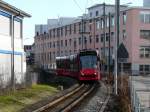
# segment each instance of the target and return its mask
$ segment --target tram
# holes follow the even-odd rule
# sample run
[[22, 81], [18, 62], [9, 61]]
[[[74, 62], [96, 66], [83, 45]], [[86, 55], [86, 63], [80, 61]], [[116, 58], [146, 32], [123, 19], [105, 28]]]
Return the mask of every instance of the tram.
[[96, 81], [101, 79], [100, 68], [99, 69], [100, 65], [99, 67], [100, 63], [100, 60], [98, 52], [95, 50], [83, 50], [76, 54], [67, 56], [57, 57], [56, 58], [56, 67], [57, 65], [56, 71], [57, 75], [64, 76], [73, 77], [81, 81], [88, 81], [93, 80], [91, 81]]

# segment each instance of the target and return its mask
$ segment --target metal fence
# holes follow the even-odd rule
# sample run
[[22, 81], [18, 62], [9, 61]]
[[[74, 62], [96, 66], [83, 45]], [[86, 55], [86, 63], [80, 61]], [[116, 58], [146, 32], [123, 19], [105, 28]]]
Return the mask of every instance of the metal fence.
[[129, 80], [131, 100], [131, 104], [133, 112], [150, 112], [150, 76], [130, 76], [130, 80]]

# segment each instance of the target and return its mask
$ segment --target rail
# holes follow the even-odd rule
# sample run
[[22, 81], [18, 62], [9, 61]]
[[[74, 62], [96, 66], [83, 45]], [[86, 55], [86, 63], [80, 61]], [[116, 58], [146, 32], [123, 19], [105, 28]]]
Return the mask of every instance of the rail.
[[107, 94], [103, 102], [102, 103], [102, 104], [99, 108], [98, 112], [105, 112], [105, 110], [110, 98], [110, 87], [107, 87]]
[[52, 101], [48, 103], [48, 104], [41, 107], [33, 111], [34, 112], [58, 112], [62, 111], [63, 112], [67, 112], [69, 111], [74, 107], [81, 101], [89, 94], [93, 91], [96, 86], [96, 83], [92, 83], [94, 84], [83, 84], [78, 87], [72, 91]]

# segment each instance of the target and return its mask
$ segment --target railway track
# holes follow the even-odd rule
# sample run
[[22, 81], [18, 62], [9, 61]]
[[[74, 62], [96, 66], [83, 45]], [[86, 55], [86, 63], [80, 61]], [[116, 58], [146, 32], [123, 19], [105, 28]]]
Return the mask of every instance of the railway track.
[[105, 112], [106, 108], [107, 108], [107, 104], [110, 99], [110, 90], [111, 92], [110, 87], [107, 87], [107, 93], [104, 100], [101, 104], [101, 106], [99, 106], [98, 112]]
[[80, 102], [89, 94], [93, 91], [96, 86], [96, 83], [92, 83], [94, 84], [82, 84], [77, 87], [77, 88], [70, 92], [50, 102], [46, 105], [39, 108], [33, 111], [34, 112], [67, 112], [69, 111], [74, 107]]

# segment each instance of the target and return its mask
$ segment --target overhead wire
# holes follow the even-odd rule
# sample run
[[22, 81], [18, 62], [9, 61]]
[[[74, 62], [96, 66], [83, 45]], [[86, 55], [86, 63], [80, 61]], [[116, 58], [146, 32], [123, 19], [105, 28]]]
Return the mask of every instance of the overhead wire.
[[82, 12], [84, 12], [81, 8], [79, 4], [78, 4], [76, 0], [73, 0], [74, 2], [81, 11]]
[[87, 10], [88, 4], [88, 0], [86, 0], [85, 9], [85, 15]]

